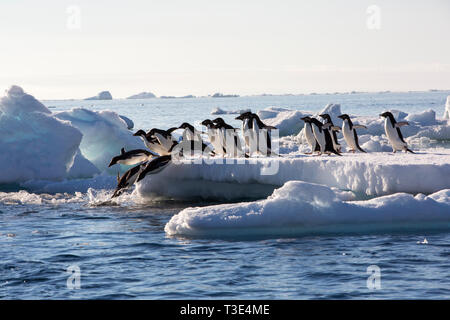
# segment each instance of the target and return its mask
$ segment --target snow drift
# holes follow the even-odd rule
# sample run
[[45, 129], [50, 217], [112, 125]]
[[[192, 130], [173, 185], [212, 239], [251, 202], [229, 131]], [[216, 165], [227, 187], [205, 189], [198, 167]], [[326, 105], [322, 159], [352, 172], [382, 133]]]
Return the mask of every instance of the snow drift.
[[170, 236], [206, 237], [291, 236], [334, 233], [363, 233], [414, 230], [450, 230], [450, 189], [443, 190], [428, 196], [421, 194], [414, 196], [402, 193], [381, 197], [366, 201], [342, 201], [334, 191], [326, 186], [297, 181], [289, 181], [281, 188], [275, 190], [271, 196], [264, 200], [246, 203], [227, 204], [205, 207], [187, 208], [171, 218], [165, 227], [165, 232]]

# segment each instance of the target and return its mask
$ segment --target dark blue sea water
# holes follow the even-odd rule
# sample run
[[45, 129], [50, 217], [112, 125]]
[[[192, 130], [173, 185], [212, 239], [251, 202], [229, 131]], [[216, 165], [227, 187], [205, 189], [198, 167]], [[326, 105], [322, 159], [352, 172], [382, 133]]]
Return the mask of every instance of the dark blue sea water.
[[[156, 202], [148, 204], [137, 204], [126, 202], [116, 205], [88, 200], [84, 196], [67, 194], [47, 195], [21, 194], [4, 186], [0, 204], [0, 299], [299, 299], [419, 299], [450, 299], [450, 234], [422, 232], [390, 234], [333, 235], [295, 238], [185, 239], [167, 237], [164, 227], [172, 216], [187, 206], [209, 205], [208, 203]], [[87, 107], [95, 110], [112, 109], [131, 118], [138, 128], [165, 127], [176, 125], [185, 120], [194, 122], [210, 116], [210, 111], [217, 106], [228, 111], [251, 107], [254, 111], [270, 106], [276, 106], [318, 111], [328, 103], [340, 103], [344, 112], [361, 115], [374, 115], [383, 110], [392, 108], [416, 113], [433, 107], [441, 117], [448, 92], [418, 93], [352, 94], [263, 97], [179, 99], [170, 100], [152, 99], [147, 100], [81, 101], [48, 101], [44, 103], [54, 111], [77, 107]], [[375, 265], [380, 274], [368, 273]]]
[[[228, 240], [174, 239], [166, 237], [163, 228], [171, 216], [188, 204], [158, 203], [153, 206], [135, 207], [94, 207], [74, 205], [57, 206], [49, 205], [12, 205], [1, 210], [0, 221], [1, 230], [0, 299], [92, 299], [143, 299], [198, 299], [309, 299], [324, 298], [337, 299], [368, 298], [441, 299], [450, 297], [450, 234], [390, 234], [347, 236], [343, 235], [299, 238]], [[380, 289], [367, 288], [367, 268], [373, 265], [380, 267]], [[68, 289], [67, 284], [69, 266], [78, 266], [80, 273], [80, 289]], [[425, 236], [429, 244], [418, 244]]]

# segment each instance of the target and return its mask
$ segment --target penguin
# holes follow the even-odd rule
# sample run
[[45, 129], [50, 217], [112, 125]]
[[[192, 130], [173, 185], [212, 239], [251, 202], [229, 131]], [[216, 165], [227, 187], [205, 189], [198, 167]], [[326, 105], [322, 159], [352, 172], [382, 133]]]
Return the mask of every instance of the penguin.
[[124, 148], [121, 149], [121, 154], [117, 156], [113, 157], [108, 167], [110, 167], [116, 164], [131, 165], [135, 165], [139, 163], [147, 161], [151, 158], [155, 156], [154, 154], [146, 150], [140, 149], [133, 150], [129, 151], [126, 152]]
[[141, 171], [145, 168], [145, 164], [140, 164], [134, 167], [133, 167], [127, 171], [121, 176], [123, 177], [119, 177], [119, 173], [117, 177], [118, 184], [111, 198], [114, 198], [120, 196], [123, 192], [126, 189], [132, 186], [136, 181]]
[[333, 145], [334, 149], [340, 153], [341, 153], [341, 145], [339, 144], [336, 132], [341, 130], [341, 128], [337, 126], [334, 126], [333, 122], [330, 115], [328, 114], [320, 114], [322, 115], [318, 115], [325, 120], [325, 124], [329, 123], [332, 125], [331, 126], [328, 130], [330, 131], [333, 143]]
[[341, 120], [342, 118], [343, 122], [342, 130], [344, 138], [347, 144], [350, 149], [349, 151], [351, 151], [354, 153], [358, 150], [364, 153], [366, 153], [359, 145], [356, 129], [360, 128], [364, 128], [366, 129], [368, 128], [362, 125], [354, 125], [351, 120], [349, 116], [350, 115], [344, 114], [338, 116]]
[[329, 128], [331, 126], [328, 124], [323, 124], [318, 120], [314, 118], [311, 118], [311, 124], [313, 133], [315, 138], [320, 146], [320, 151], [319, 155], [326, 153], [330, 154], [333, 153], [340, 156], [342, 155], [334, 149], [332, 139], [329, 130], [324, 130]]
[[384, 124], [386, 134], [391, 145], [394, 153], [398, 150], [400, 151], [404, 149], [405, 153], [409, 152], [414, 154], [414, 152], [408, 148], [407, 143], [406, 143], [400, 130], [400, 126], [409, 125], [409, 123], [405, 121], [401, 122], [397, 122], [391, 112], [385, 112], [379, 115], [385, 118], [385, 126]]
[[206, 153], [214, 157], [215, 153], [212, 149], [214, 149], [213, 148], [204, 143], [200, 133], [204, 133], [197, 130], [190, 124], [185, 122], [176, 129], [184, 129], [182, 142], [185, 143], [190, 143], [189, 148], [191, 152], [191, 155], [194, 155], [196, 150], [197, 150], [201, 147], [202, 154], [203, 153], [207, 152]]
[[307, 141], [311, 148], [311, 152], [305, 154], [311, 154], [315, 152], [320, 152], [320, 146], [316, 139], [312, 130], [311, 120], [313, 120], [309, 117], [308, 116], [300, 118], [305, 122], [304, 127], [304, 131], [305, 137]]
[[255, 136], [254, 138], [253, 124], [252, 117], [253, 113], [251, 112], [245, 112], [234, 119], [236, 120], [241, 120], [242, 122], [242, 134], [244, 139], [245, 147], [248, 151], [249, 149], [249, 154], [253, 154], [253, 153], [257, 152], [257, 140]]
[[161, 155], [165, 155], [169, 154], [169, 150], [174, 147], [177, 143], [173, 138], [171, 134], [174, 130], [179, 129], [175, 127], [167, 130], [155, 129], [157, 128], [151, 129], [147, 134], [142, 130], [138, 130], [133, 136], [140, 136], [147, 148], [161, 156]]
[[207, 129], [207, 133], [209, 140], [213, 147], [216, 154], [221, 156], [223, 157], [226, 153], [226, 149], [224, 143], [223, 145], [223, 140], [219, 134], [217, 126], [209, 119], [205, 119], [201, 124], [205, 126]]
[[169, 155], [166, 155], [158, 157], [150, 161], [145, 165], [144, 169], [140, 171], [136, 181], [137, 182], [141, 181], [147, 174], [155, 174], [161, 171], [171, 162], [172, 157], [169, 153]]
[[156, 138], [159, 143], [160, 147], [157, 149], [161, 151], [157, 153], [160, 155], [165, 155], [169, 154], [169, 150], [174, 147], [177, 143], [174, 138], [173, 138], [171, 133], [179, 128], [175, 127], [174, 127], [167, 130], [165, 130], [154, 128], [149, 131], [148, 134], [152, 137]]
[[213, 120], [212, 121], [216, 126], [218, 130], [219, 136], [222, 141], [222, 143], [225, 147], [228, 155], [232, 157], [236, 157], [243, 156], [248, 157], [243, 150], [240, 139], [237, 133], [235, 128], [228, 124], [220, 117]]
[[264, 124], [261, 120], [258, 115], [253, 113], [251, 116], [252, 122], [252, 129], [254, 133], [257, 142], [258, 148], [258, 152], [269, 156], [276, 153], [272, 152], [271, 134], [271, 130], [275, 130], [278, 128], [268, 125]]

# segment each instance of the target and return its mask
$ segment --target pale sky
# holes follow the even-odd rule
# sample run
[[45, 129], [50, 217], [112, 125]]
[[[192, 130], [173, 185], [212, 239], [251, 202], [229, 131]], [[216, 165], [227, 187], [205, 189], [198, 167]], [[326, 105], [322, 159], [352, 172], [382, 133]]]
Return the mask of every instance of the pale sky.
[[[83, 98], [94, 95], [103, 90], [110, 90], [114, 98], [121, 98], [144, 91], [150, 91], [158, 95], [206, 95], [216, 92], [244, 94], [275, 93], [306, 93], [313, 92], [450, 89], [450, 0], [411, 1], [319, 0], [312, 1], [290, 0], [129, 0], [125, 1], [43, 0], [0, 0], [0, 93], [14, 83], [40, 99]], [[367, 9], [372, 5], [379, 9], [379, 14]]]

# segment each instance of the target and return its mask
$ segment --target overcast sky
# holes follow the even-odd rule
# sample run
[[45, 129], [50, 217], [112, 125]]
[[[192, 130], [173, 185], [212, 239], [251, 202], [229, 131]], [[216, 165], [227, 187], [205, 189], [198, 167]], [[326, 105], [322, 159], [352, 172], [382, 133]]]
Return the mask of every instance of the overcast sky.
[[15, 83], [40, 99], [83, 98], [97, 94], [100, 90], [110, 90], [113, 96], [118, 98], [144, 91], [151, 91], [158, 95], [205, 95], [217, 92], [244, 94], [355, 91], [450, 89], [450, 0], [409, 1], [319, 0], [311, 1], [289, 0], [164, 0], [128, 1], [0, 0], [0, 92]]

